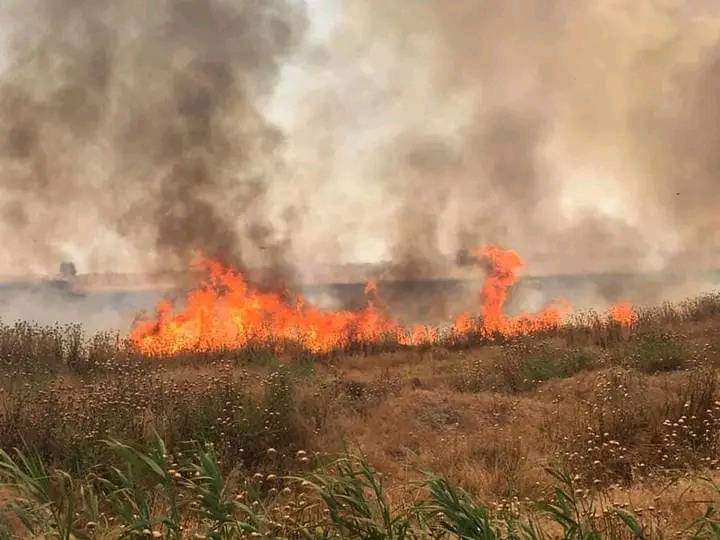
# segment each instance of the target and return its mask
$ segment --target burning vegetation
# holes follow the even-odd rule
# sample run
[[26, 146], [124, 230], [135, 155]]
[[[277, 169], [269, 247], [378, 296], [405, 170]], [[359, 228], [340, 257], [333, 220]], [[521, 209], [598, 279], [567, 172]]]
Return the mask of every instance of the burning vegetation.
[[[185, 306], [178, 311], [170, 301], [165, 300], [158, 305], [156, 319], [139, 321], [131, 331], [131, 342], [143, 353], [160, 356], [196, 351], [216, 351], [258, 347], [281, 350], [289, 345], [298, 345], [310, 352], [321, 354], [362, 345], [375, 345], [387, 342], [405, 346], [433, 345], [446, 341], [463, 341], [475, 336], [488, 340], [500, 337], [505, 338], [556, 329], [565, 321], [571, 310], [566, 302], [557, 302], [537, 313], [508, 316], [503, 311], [510, 288], [518, 281], [518, 273], [524, 264], [518, 253], [488, 244], [475, 251], [474, 258], [488, 266], [478, 314], [463, 313], [445, 327], [422, 325], [408, 327], [392, 317], [383, 306], [377, 284], [373, 279], [365, 287], [367, 306], [357, 311], [330, 311], [308, 305], [302, 296], [275, 292], [263, 292], [249, 284], [242, 273], [213, 259], [202, 258], [195, 265], [206, 272], [206, 281], [187, 295]], [[632, 305], [623, 303], [611, 308], [611, 319], [622, 325], [630, 325], [634, 322]]]

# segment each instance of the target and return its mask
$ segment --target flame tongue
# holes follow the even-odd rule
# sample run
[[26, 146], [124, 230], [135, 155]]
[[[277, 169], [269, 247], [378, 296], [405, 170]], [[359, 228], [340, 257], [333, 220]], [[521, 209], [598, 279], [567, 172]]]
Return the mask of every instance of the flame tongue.
[[[328, 311], [307, 305], [300, 295], [293, 304], [278, 294], [262, 292], [248, 285], [242, 274], [213, 260], [203, 258], [198, 265], [208, 276], [199, 288], [189, 293], [184, 309], [178, 312], [169, 301], [158, 304], [156, 320], [137, 322], [129, 338], [140, 351], [153, 355], [170, 355], [185, 351], [213, 351], [242, 348], [254, 344], [280, 349], [287, 343], [297, 343], [311, 352], [322, 353], [346, 347], [354, 343], [375, 343], [389, 337], [404, 345], [439, 342], [441, 329], [422, 325], [411, 328], [401, 326], [376, 305], [379, 301], [377, 282], [370, 281], [365, 290], [369, 299], [367, 307], [358, 311]], [[475, 254], [489, 264], [489, 270], [482, 292], [482, 322], [480, 326], [467, 314], [460, 315], [451, 329], [456, 336], [466, 336], [473, 332], [490, 337], [500, 334], [510, 336], [558, 327], [569, 310], [566, 306], [552, 306], [537, 314], [508, 317], [502, 313], [509, 289], [517, 280], [517, 273], [524, 263], [516, 252], [492, 246], [483, 246]]]
[[508, 321], [504, 316], [502, 311], [508, 295], [508, 290], [517, 280], [517, 272], [524, 264], [519, 255], [514, 250], [502, 250], [496, 246], [488, 245], [478, 250], [477, 255], [490, 263], [490, 271], [482, 290], [483, 298], [483, 305], [482, 310], [484, 330], [489, 333], [498, 332], [504, 334], [508, 332]]
[[[488, 245], [478, 249], [475, 255], [489, 263], [489, 273], [485, 281], [482, 291], [482, 310], [483, 322], [481, 330], [483, 334], [491, 337], [496, 334], [511, 336], [536, 332], [551, 329], [559, 326], [571, 310], [570, 304], [563, 302], [558, 302], [535, 314], [522, 314], [515, 317], [507, 317], [503, 311], [510, 287], [518, 281], [518, 272], [524, 267], [524, 262], [518, 253], [513, 250], [505, 250], [493, 245]], [[466, 327], [466, 320], [460, 319], [456, 324], [456, 329], [459, 323]]]

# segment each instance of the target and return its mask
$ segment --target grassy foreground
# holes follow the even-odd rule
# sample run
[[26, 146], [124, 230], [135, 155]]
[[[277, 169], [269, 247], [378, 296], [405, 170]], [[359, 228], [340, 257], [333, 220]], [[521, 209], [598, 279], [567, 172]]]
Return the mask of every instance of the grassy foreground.
[[[607, 506], [598, 516], [599, 500], [589, 498], [576, 488], [572, 477], [557, 471], [547, 470], [557, 484], [551, 499], [526, 505], [494, 513], [447, 480], [427, 473], [425, 480], [411, 487], [416, 494], [412, 503], [392, 504], [381, 475], [363, 460], [349, 456], [338, 459], [313, 472], [299, 476], [255, 475], [227, 481], [211, 445], [200, 446], [171, 455], [157, 435], [147, 453], [113, 440], [105, 442], [118, 459], [118, 466], [99, 468], [79, 480], [61, 469], [49, 469], [36, 454], [0, 452], [0, 468], [12, 498], [8, 506], [28, 536], [47, 538], [139, 537], [164, 538], [376, 538], [511, 538], [536, 539], [557, 537], [553, 530], [567, 538], [599, 538], [601, 533], [613, 537], [645, 537], [649, 532], [635, 513]], [[709, 507], [705, 515], [689, 526], [697, 534], [714, 531], [718, 524], [713, 518], [714, 507]], [[7, 527], [0, 532], [2, 538], [13, 537]], [[306, 452], [298, 452], [297, 458], [305, 460]]]
[[554, 332], [505, 341], [456, 343], [445, 347], [414, 349], [388, 345], [379, 350], [367, 347], [317, 358], [297, 350], [280, 356], [260, 349], [156, 359], [142, 357], [114, 335], [85, 336], [79, 327], [38, 327], [25, 323], [0, 326], [0, 538], [579, 538], [720, 538], [720, 494], [716, 488], [720, 455], [720, 295], [713, 295], [641, 312], [633, 329], [622, 328], [590, 312]]

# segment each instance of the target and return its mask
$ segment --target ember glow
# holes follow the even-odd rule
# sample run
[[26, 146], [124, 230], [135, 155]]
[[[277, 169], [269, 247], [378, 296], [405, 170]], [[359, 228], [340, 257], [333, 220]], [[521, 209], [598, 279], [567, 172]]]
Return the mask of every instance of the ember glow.
[[211, 259], [202, 259], [198, 266], [208, 274], [201, 286], [188, 294], [184, 308], [178, 312], [168, 300], [157, 305], [156, 319], [137, 322], [129, 337], [138, 350], [147, 354], [165, 356], [190, 351], [213, 351], [239, 349], [249, 346], [264, 346], [279, 350], [292, 342], [314, 353], [325, 353], [355, 344], [374, 343], [390, 340], [406, 346], [437, 343], [444, 336], [464, 337], [475, 334], [489, 338], [516, 335], [551, 329], [561, 325], [570, 308], [560, 304], [548, 308], [539, 313], [508, 317], [503, 312], [509, 289], [517, 280], [523, 261], [516, 252], [492, 246], [483, 246], [474, 255], [489, 266], [482, 292], [480, 318], [461, 313], [447, 329], [423, 325], [407, 328], [391, 317], [380, 303], [377, 283], [371, 280], [364, 290], [368, 298], [367, 307], [357, 311], [337, 311], [323, 310], [307, 304], [300, 295], [288, 300], [288, 295], [259, 291], [248, 284], [242, 274]]

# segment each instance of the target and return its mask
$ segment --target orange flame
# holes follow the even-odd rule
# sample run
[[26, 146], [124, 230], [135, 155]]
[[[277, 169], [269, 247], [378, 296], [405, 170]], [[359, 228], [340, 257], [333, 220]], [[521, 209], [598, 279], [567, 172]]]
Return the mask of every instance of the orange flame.
[[[178, 312], [170, 301], [163, 301], [157, 306], [156, 319], [138, 322], [131, 331], [130, 340], [142, 352], [152, 355], [170, 355], [185, 351], [212, 351], [238, 349], [251, 345], [260, 345], [280, 349], [287, 343], [297, 343], [311, 352], [322, 353], [344, 348], [354, 343], [376, 343], [389, 338], [403, 345], [434, 344], [442, 338], [442, 329], [424, 325], [406, 329], [386, 314], [384, 309], [376, 306], [378, 299], [377, 283], [371, 279], [364, 290], [369, 299], [366, 307], [358, 311], [327, 311], [306, 304], [300, 295], [292, 303], [279, 294], [262, 292], [248, 285], [242, 274], [211, 259], [202, 259], [198, 265], [208, 274], [206, 280], [195, 290], [188, 294], [185, 307]], [[482, 323], [478, 324], [469, 314], [461, 314], [455, 321], [452, 330], [455, 335], [466, 336], [474, 332], [489, 338], [499, 335], [510, 336], [555, 328], [561, 324], [569, 309], [561, 305], [552, 306], [537, 314], [507, 317], [502, 313], [509, 289], [517, 280], [517, 272], [524, 264], [516, 252], [486, 245], [478, 250], [475, 255], [489, 263], [489, 272], [483, 287], [482, 306]]]
[[611, 306], [609, 313], [610, 319], [621, 326], [626, 327], [633, 327], [637, 320], [637, 314], [632, 303], [626, 302], [621, 302]]
[[203, 350], [210, 351], [241, 348], [251, 344], [279, 345], [283, 342], [296, 342], [313, 352], [325, 352], [346, 346], [352, 342], [377, 342], [383, 335], [396, 331], [396, 325], [369, 303], [365, 309], [355, 312], [346, 311], [330, 312], [306, 305], [302, 297], [298, 297], [293, 305], [275, 293], [264, 293], [250, 287], [240, 273], [213, 260], [206, 259], [201, 262], [208, 274], [207, 280], [196, 290], [189, 293], [184, 310], [176, 314], [171, 303], [162, 301], [157, 308], [157, 320], [137, 323], [129, 338], [142, 351], [150, 354], [167, 355], [189, 350]]
[[492, 245], [482, 247], [476, 254], [490, 263], [490, 271], [482, 289], [483, 299], [482, 313], [485, 330], [491, 333], [495, 332], [506, 333], [508, 322], [502, 312], [508, 294], [508, 290], [517, 280], [517, 272], [524, 264], [518, 253], [512, 250], [505, 250]]
[[483, 322], [482, 332], [489, 336], [496, 334], [511, 336], [531, 333], [550, 329], [558, 327], [571, 310], [569, 303], [559, 302], [536, 314], [524, 314], [514, 317], [504, 316], [503, 309], [508, 296], [509, 288], [516, 283], [518, 278], [517, 273], [525, 264], [517, 252], [510, 250], [504, 250], [494, 245], [487, 245], [477, 250], [476, 255], [489, 263], [490, 269], [482, 290], [483, 300], [482, 310]]

